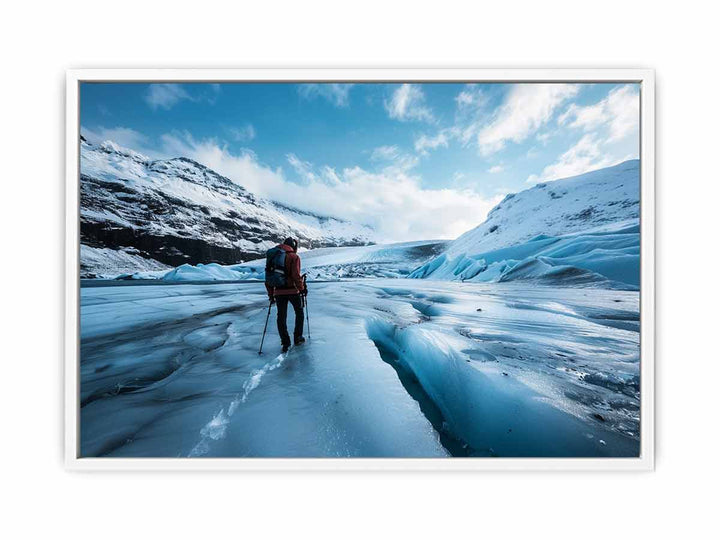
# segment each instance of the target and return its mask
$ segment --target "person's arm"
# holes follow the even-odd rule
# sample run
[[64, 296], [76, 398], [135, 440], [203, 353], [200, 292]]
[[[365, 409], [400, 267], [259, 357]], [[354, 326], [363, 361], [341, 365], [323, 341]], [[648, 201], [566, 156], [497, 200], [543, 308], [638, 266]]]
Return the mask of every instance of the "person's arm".
[[301, 263], [300, 258], [297, 254], [293, 254], [290, 267], [291, 271], [291, 280], [294, 287], [301, 293], [304, 289], [304, 285], [303, 280], [301, 274]]

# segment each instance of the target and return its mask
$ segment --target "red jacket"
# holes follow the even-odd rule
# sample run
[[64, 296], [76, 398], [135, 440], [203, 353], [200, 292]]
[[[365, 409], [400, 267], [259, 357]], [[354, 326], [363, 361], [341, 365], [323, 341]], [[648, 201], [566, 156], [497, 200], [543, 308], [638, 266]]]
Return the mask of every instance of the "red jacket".
[[301, 273], [301, 261], [299, 255], [293, 251], [291, 247], [281, 243], [278, 247], [282, 249], [286, 252], [285, 267], [286, 275], [288, 283], [288, 287], [284, 288], [272, 288], [265, 285], [269, 296], [275, 296], [299, 294], [303, 291], [305, 287]]

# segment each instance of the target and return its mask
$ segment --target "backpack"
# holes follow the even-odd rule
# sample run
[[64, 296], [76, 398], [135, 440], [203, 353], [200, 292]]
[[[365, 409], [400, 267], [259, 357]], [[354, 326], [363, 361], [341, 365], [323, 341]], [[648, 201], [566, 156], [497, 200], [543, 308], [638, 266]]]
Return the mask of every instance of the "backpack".
[[285, 263], [286, 263], [286, 251], [278, 247], [274, 247], [267, 251], [266, 256], [265, 282], [268, 287], [275, 288], [285, 288], [288, 286]]

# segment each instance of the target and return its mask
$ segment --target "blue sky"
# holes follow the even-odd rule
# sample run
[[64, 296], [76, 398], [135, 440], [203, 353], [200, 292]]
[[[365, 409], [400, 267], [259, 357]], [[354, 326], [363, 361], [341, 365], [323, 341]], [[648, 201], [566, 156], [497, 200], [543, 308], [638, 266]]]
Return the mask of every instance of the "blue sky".
[[639, 85], [629, 84], [318, 84], [260, 83], [186, 84], [84, 83], [81, 88], [81, 124], [84, 135], [92, 142], [111, 141], [154, 158], [188, 156], [210, 167], [257, 194], [301, 208], [374, 225], [385, 240], [456, 236], [481, 222], [491, 207], [507, 193], [526, 189], [537, 182], [570, 176], [639, 156]]

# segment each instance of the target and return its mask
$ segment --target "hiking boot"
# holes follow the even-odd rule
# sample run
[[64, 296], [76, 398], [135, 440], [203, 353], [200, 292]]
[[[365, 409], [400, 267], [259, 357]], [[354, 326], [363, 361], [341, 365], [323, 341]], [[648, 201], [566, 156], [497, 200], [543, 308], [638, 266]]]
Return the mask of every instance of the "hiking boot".
[[283, 344], [282, 349], [282, 353], [284, 353], [288, 352], [289, 348], [290, 348], [290, 344]]
[[305, 343], [306, 339], [302, 336], [299, 336], [301, 337], [295, 339], [295, 344], [296, 346]]

